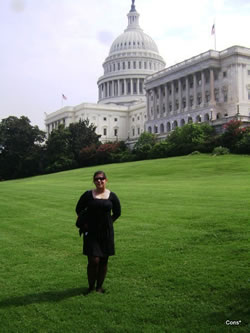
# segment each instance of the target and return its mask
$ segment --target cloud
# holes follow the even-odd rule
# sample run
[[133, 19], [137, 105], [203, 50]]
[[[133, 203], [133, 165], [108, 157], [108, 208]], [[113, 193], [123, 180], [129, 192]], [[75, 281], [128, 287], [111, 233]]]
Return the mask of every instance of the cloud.
[[114, 37], [112, 33], [113, 32], [103, 30], [98, 32], [97, 33], [97, 39], [102, 43], [105, 45], [109, 45], [110, 46], [114, 39]]
[[15, 12], [19, 13], [25, 10], [26, 5], [25, 0], [11, 0], [10, 3], [10, 8]]

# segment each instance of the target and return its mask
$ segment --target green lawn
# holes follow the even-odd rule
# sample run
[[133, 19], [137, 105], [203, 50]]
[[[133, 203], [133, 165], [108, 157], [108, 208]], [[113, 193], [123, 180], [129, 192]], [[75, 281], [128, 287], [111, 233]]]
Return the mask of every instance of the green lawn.
[[[79, 169], [60, 173], [0, 183], [0, 291], [0, 333], [127, 333], [167, 332], [171, 333], [250, 332], [249, 291], [250, 280], [249, 257], [250, 175], [250, 157], [233, 155], [213, 157], [206, 155], [182, 157], [108, 165], [101, 167]], [[109, 188], [118, 194], [122, 205], [122, 217], [115, 223], [116, 241], [116, 256], [110, 258], [109, 271], [105, 284], [106, 294], [83, 295], [87, 287], [86, 268], [86, 257], [82, 255], [82, 242], [75, 227], [75, 205], [82, 192], [92, 187], [92, 174], [98, 169], [104, 169], [109, 177]], [[227, 325], [228, 321], [236, 321], [234, 325]]]

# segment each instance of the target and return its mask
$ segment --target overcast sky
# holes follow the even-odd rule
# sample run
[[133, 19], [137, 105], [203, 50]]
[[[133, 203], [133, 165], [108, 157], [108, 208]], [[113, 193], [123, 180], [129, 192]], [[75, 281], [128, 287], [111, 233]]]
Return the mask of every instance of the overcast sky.
[[[31, 120], [32, 124], [44, 129], [45, 112], [50, 113], [60, 108], [62, 104], [62, 92], [67, 98], [63, 105], [75, 105], [85, 102], [97, 102], [97, 78], [103, 74], [102, 65], [109, 52], [113, 40], [121, 34], [127, 26], [127, 15], [131, 6], [131, 0], [0, 0], [0, 119], [5, 118], [11, 115], [18, 116], [25, 115]], [[136, 10], [140, 13], [140, 25], [143, 30], [154, 39], [158, 46], [161, 55], [169, 66], [208, 50], [214, 48], [214, 39], [210, 32], [215, 19], [217, 51], [235, 45], [250, 47], [250, 0], [135, 0]]]

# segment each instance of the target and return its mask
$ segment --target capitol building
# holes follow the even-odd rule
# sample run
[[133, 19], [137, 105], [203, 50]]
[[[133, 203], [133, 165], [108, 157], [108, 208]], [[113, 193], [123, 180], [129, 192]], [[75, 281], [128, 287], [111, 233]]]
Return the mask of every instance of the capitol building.
[[170, 132], [176, 128], [192, 122], [196, 123], [207, 122], [220, 130], [223, 124], [233, 119], [238, 119], [247, 124], [250, 123], [250, 48], [238, 46], [233, 46], [221, 52], [212, 50], [193, 57], [166, 69], [164, 59], [160, 56], [156, 42], [142, 30], [139, 23], [139, 16], [133, 0], [128, 15], [128, 25], [122, 34], [115, 39], [111, 46], [110, 51], [103, 64], [104, 73], [98, 80], [98, 103], [85, 103], [75, 106], [66, 106], [52, 113], [46, 115], [45, 123], [48, 134], [60, 124], [67, 126], [72, 123], [87, 119], [96, 126], [96, 133], [100, 135], [100, 139], [103, 143], [111, 141], [123, 140], [132, 145], [144, 131], [156, 134], [159, 138], [165, 138]]

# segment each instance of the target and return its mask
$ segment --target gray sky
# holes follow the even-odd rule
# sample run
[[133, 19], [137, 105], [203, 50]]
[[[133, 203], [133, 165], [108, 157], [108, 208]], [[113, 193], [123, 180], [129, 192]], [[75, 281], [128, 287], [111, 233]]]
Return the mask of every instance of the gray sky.
[[[5, 118], [11, 115], [18, 116], [25, 115], [31, 120], [32, 124], [44, 129], [44, 112], [50, 113], [62, 107], [62, 92], [67, 98], [63, 105], [75, 105], [85, 102], [97, 102], [97, 78], [103, 74], [102, 65], [109, 52], [113, 40], [121, 34], [127, 26], [127, 14], [130, 10], [131, 0], [0, 0], [0, 119]], [[140, 13], [140, 27], [156, 41], [161, 55], [169, 66], [208, 50], [214, 48], [214, 37], [210, 34], [215, 19], [217, 51], [235, 45], [250, 47], [250, 0], [135, 0], [136, 10]]]

